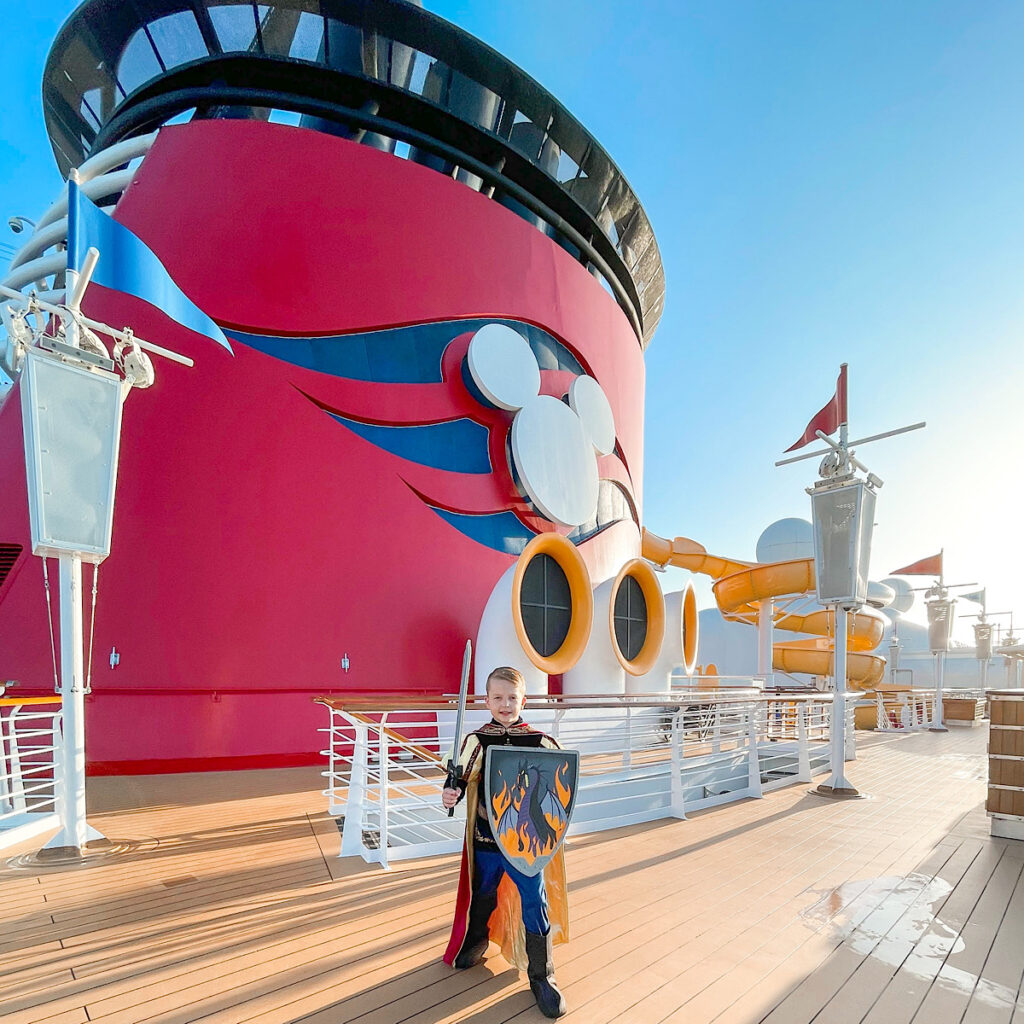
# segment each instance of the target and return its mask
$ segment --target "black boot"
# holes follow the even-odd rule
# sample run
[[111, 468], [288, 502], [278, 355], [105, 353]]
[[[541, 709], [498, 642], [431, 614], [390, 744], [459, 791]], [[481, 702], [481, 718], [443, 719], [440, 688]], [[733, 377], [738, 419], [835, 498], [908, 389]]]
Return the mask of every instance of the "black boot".
[[566, 1003], [555, 982], [550, 934], [543, 935], [526, 931], [526, 946], [528, 958], [528, 975], [530, 986], [540, 1010], [547, 1018], [554, 1019], [567, 1013]]
[[489, 943], [488, 921], [497, 904], [497, 892], [487, 894], [474, 894], [471, 901], [468, 919], [467, 932], [460, 950], [454, 961], [453, 966], [458, 969], [468, 969], [480, 963], [483, 959]]

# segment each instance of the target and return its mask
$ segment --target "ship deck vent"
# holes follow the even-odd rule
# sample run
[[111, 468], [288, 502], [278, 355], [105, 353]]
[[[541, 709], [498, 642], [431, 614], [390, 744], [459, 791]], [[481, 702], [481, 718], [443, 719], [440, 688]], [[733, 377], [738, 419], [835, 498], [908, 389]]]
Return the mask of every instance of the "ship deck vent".
[[0, 587], [2, 587], [7, 577], [10, 573], [17, 561], [23, 549], [22, 545], [12, 544], [0, 544]]

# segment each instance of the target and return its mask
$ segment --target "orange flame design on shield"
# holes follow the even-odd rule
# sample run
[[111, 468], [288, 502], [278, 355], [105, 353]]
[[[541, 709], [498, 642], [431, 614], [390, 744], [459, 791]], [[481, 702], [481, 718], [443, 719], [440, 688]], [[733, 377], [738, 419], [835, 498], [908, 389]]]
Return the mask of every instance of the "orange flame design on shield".
[[571, 792], [564, 782], [564, 775], [569, 771], [569, 762], [563, 762], [556, 772], [555, 779], [555, 787], [558, 798], [564, 809], [568, 809], [572, 796]]
[[501, 817], [511, 804], [511, 796], [510, 796], [507, 783], [503, 783], [502, 791], [492, 797], [492, 807], [496, 821], [500, 821]]
[[525, 823], [517, 829], [509, 828], [500, 836], [500, 843], [509, 855], [521, 857], [529, 864], [533, 864], [538, 858], [551, 854], [556, 844], [550, 839], [541, 847], [535, 838], [528, 835]]

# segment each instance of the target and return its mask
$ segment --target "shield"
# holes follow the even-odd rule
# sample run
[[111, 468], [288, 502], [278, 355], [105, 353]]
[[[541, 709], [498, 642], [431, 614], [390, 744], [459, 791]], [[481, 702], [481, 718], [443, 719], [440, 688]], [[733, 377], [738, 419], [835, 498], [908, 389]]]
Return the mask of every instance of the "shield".
[[509, 746], [493, 746], [488, 749], [484, 793], [488, 820], [499, 849], [507, 861], [522, 874], [533, 876], [540, 873], [558, 850], [565, 838], [574, 808], [578, 787], [579, 753], [575, 750]]

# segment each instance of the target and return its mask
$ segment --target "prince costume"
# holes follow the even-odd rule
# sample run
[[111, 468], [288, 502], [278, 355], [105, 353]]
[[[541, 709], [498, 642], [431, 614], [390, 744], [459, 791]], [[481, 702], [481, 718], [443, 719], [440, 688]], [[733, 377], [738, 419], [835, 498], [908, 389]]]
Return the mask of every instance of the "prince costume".
[[493, 720], [465, 738], [458, 760], [462, 775], [458, 785], [467, 802], [467, 824], [454, 922], [444, 962], [461, 970], [480, 963], [490, 940], [499, 945], [505, 960], [527, 973], [539, 1009], [551, 1019], [566, 1013], [565, 1002], [555, 984], [551, 954], [552, 944], [568, 942], [568, 908], [563, 854], [561, 846], [541, 873], [531, 877], [516, 870], [499, 851], [483, 805], [483, 782], [488, 748], [497, 745], [559, 749], [557, 741], [518, 719], [507, 727]]

